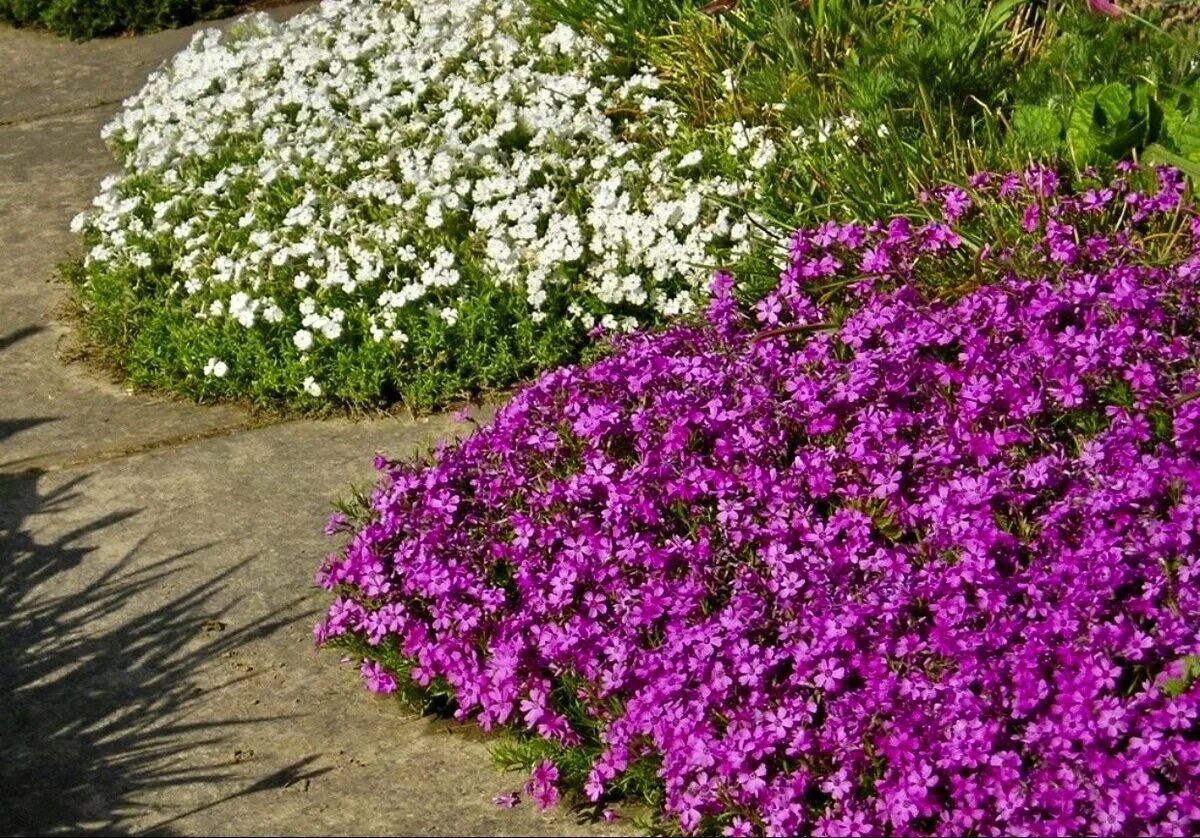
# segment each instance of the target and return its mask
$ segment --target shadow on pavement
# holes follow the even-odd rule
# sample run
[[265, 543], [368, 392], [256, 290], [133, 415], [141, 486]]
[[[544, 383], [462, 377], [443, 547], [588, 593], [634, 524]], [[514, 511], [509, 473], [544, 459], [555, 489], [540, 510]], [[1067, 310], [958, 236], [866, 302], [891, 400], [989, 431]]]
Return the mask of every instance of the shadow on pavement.
[[[161, 814], [143, 801], [166, 788], [219, 782], [225, 790], [243, 778], [233, 761], [205, 763], [193, 750], [223, 741], [235, 728], [265, 720], [219, 712], [220, 691], [239, 679], [216, 683], [204, 674], [209, 663], [230, 650], [271, 634], [295, 618], [293, 603], [241, 628], [227, 627], [223, 618], [238, 601], [228, 590], [240, 563], [198, 584], [179, 585], [192, 561], [203, 562], [212, 545], [155, 559], [146, 554], [144, 539], [117, 556], [94, 545], [120, 540], [122, 525], [141, 513], [137, 508], [89, 516], [85, 489], [100, 473], [55, 479], [39, 471], [0, 473], [0, 743], [0, 834], [124, 833], [129, 817], [162, 821], [152, 831], [164, 835], [181, 815]], [[264, 789], [282, 787], [323, 772], [310, 769], [311, 756], [225, 796], [199, 789], [185, 799], [203, 802], [191, 812]], [[0, 421], [0, 444], [12, 434], [49, 419], [21, 419]], [[0, 336], [0, 350], [27, 335]]]
[[[57, 417], [24, 417], [17, 419], [0, 419], [0, 444], [13, 435], [50, 422], [57, 421]], [[43, 331], [45, 327], [39, 326], [26, 326], [0, 337], [0, 353], [19, 342]]]
[[57, 417], [33, 417], [13, 420], [7, 419], [0, 419], [0, 442], [15, 434], [50, 422], [57, 421]]
[[[47, 543], [37, 541], [28, 528], [33, 519], [59, 514], [82, 502], [81, 486], [92, 477], [82, 475], [44, 493], [39, 490], [40, 473], [0, 474], [0, 732], [7, 752], [0, 762], [0, 834], [97, 831], [109, 834], [122, 832], [121, 822], [142, 814], [138, 799], [166, 787], [230, 781], [236, 768], [232, 762], [198, 765], [192, 749], [221, 742], [234, 727], [263, 721], [255, 718], [195, 718], [202, 697], [211, 709], [214, 692], [233, 682], [203, 687], [196, 677], [205, 664], [232, 649], [267, 635], [290, 622], [291, 616], [280, 611], [243, 628], [226, 628], [221, 618], [234, 603], [221, 594], [236, 567], [159, 603], [153, 592], [208, 549], [193, 550], [150, 562], [141, 556], [140, 543], [118, 560], [62, 591], [56, 584], [60, 576], [79, 570], [95, 548], [87, 545], [138, 514], [135, 510], [106, 514], [77, 526]], [[271, 787], [282, 787], [305, 777], [306, 759], [224, 799]], [[138, 597], [152, 605], [130, 606]], [[154, 829], [161, 835], [172, 818]]]
[[45, 327], [36, 325], [29, 325], [20, 328], [0, 338], [0, 351], [4, 350], [18, 342], [26, 338], [44, 331]]

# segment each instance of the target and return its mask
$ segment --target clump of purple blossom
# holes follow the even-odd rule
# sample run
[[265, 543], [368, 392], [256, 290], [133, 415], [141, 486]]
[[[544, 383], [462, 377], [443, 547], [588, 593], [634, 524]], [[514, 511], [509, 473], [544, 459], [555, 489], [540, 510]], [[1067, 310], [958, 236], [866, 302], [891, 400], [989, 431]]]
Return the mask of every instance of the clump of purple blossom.
[[[929, 194], [939, 220], [824, 225], [795, 233], [778, 287], [747, 312], [732, 299], [732, 278], [718, 274], [705, 323], [620, 339], [599, 363], [556, 370], [519, 392], [491, 423], [423, 465], [386, 463], [367, 518], [317, 579], [339, 595], [317, 632], [318, 642], [359, 641], [367, 656], [391, 647], [410, 667], [398, 677], [451, 690], [460, 719], [525, 728], [566, 753], [587, 754], [583, 794], [604, 801], [635, 764], [655, 766], [666, 813], [686, 832], [714, 828], [729, 834], [1188, 834], [1200, 829], [1200, 346], [1200, 227], [1177, 172], [1159, 170], [1156, 189], [1136, 191], [1132, 174], [1065, 195], [1051, 171], [1037, 169]], [[540, 762], [526, 790], [541, 806], [556, 799], [560, 772]], [[1008, 217], [1010, 234], [973, 245], [970, 231]], [[370, 663], [363, 675], [377, 692], [396, 685]]]

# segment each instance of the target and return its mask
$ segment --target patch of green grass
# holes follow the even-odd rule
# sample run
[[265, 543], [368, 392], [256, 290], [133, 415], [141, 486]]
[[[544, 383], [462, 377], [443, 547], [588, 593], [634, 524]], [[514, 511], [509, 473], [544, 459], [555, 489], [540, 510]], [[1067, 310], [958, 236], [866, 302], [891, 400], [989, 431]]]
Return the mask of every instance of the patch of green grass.
[[85, 39], [128, 32], [145, 32], [184, 25], [200, 20], [228, 15], [247, 5], [233, 0], [0, 0], [0, 19], [18, 26], [36, 26], [76, 39]]
[[[974, 170], [1016, 170], [1034, 159], [1073, 167], [1139, 155], [1165, 139], [1167, 152], [1200, 162], [1200, 142], [1190, 145], [1200, 110], [1193, 105], [1199, 77], [1195, 35], [1181, 28], [1168, 33], [1129, 17], [1115, 20], [1090, 12], [1084, 0], [741, 0], [725, 11], [688, 0], [531, 0], [538, 13], [589, 32], [618, 52], [626, 69], [650, 65], [666, 79], [666, 89], [699, 129], [735, 123], [774, 126], [788, 138], [781, 152], [786, 176], [774, 179], [749, 209], [791, 225], [835, 216], [868, 219], [892, 213], [921, 213], [915, 198], [924, 186], [963, 178]], [[1099, 128], [1121, 136], [1108, 143], [1106, 134], [1085, 142], [1084, 127], [1092, 120], [1096, 93], [1108, 85], [1130, 90], [1127, 104], [1113, 107], [1113, 125]], [[1028, 125], [1035, 114], [1053, 121], [1038, 134]], [[1154, 125], [1135, 112], [1139, 107], [1156, 112]], [[1162, 110], [1169, 114], [1170, 130], [1158, 130]], [[839, 132], [844, 119], [857, 128]]]

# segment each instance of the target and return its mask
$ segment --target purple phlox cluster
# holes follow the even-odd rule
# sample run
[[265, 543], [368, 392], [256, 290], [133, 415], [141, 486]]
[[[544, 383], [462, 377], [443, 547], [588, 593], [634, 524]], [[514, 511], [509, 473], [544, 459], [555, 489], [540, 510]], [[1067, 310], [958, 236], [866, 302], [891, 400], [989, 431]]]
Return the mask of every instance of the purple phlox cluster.
[[558, 803], [559, 795], [557, 784], [559, 773], [557, 768], [551, 760], [542, 760], [533, 768], [530, 778], [525, 787], [525, 793], [532, 799], [539, 810], [544, 811], [554, 807]]
[[[655, 765], [667, 814], [686, 832], [714, 829], [728, 835], [1182, 835], [1200, 830], [1200, 591], [1200, 345], [1200, 220], [1184, 202], [1179, 174], [1160, 170], [1157, 186], [1138, 192], [1139, 171], [1067, 193], [1051, 171], [1035, 169], [930, 192], [932, 219], [825, 225], [795, 233], [777, 288], [746, 312], [732, 299], [733, 279], [717, 275], [705, 322], [616, 339], [612, 353], [592, 365], [560, 368], [520, 391], [490, 422], [425, 465], [383, 462], [370, 513], [318, 577], [337, 597], [317, 632], [319, 642], [350, 634], [372, 647], [391, 642], [412, 668], [395, 676], [449, 685], [460, 717], [484, 726], [519, 725], [563, 749], [587, 746], [595, 755], [582, 793], [601, 802], [633, 765]], [[536, 766], [525, 792], [540, 806], [553, 805], [561, 788], [557, 768], [549, 760]], [[374, 691], [395, 689], [395, 677], [364, 664], [363, 677]], [[989, 219], [1012, 219], [1005, 236], [978, 237]], [[955, 293], [931, 291], [928, 277], [959, 276]]]
[[361, 668], [361, 673], [367, 689], [378, 694], [389, 694], [395, 692], [398, 685], [395, 676], [382, 668], [376, 661], [364, 661]]

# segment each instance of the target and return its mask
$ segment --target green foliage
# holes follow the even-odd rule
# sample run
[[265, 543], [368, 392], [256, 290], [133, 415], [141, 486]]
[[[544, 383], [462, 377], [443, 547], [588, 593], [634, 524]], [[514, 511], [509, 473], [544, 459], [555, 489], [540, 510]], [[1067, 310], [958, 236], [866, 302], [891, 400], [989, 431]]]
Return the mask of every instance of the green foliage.
[[246, 4], [233, 0], [0, 0], [0, 19], [18, 26], [37, 26], [76, 39], [84, 39], [127, 32], [150, 31], [184, 25], [199, 20], [227, 15]]
[[[534, 324], [524, 304], [500, 288], [482, 285], [477, 294], [461, 304], [459, 321], [451, 326], [434, 312], [409, 326], [410, 342], [402, 349], [391, 343], [327, 344], [310, 352], [332, 371], [339, 402], [364, 410], [400, 402], [421, 412], [456, 400], [498, 390], [576, 357], [584, 337], [561, 317]], [[139, 293], [144, 277], [130, 277], [115, 273], [88, 273], [79, 262], [63, 268], [62, 277], [73, 286], [80, 314], [77, 323], [96, 361], [123, 372], [133, 386], [171, 391], [204, 402], [221, 397], [220, 382], [203, 375], [196, 359], [212, 356], [228, 359], [231, 371], [228, 378], [252, 405], [277, 408], [283, 399], [293, 395], [309, 370], [283, 329], [247, 331], [233, 324], [219, 330], [209, 329], [180, 307], [162, 305], [156, 297]], [[317, 397], [294, 399], [299, 410], [319, 409], [323, 404]]]
[[1145, 147], [1156, 122], [1152, 100], [1148, 95], [1144, 86], [1131, 87], [1115, 82], [1103, 86], [1091, 88], [1080, 94], [1072, 104], [1066, 128], [1067, 144], [1074, 158], [1081, 163], [1091, 163], [1124, 158], [1136, 149]]
[[1180, 662], [1181, 673], [1176, 677], [1169, 678], [1163, 683], [1162, 691], [1169, 696], [1176, 697], [1184, 694], [1195, 681], [1200, 680], [1200, 656], [1189, 655]]
[[823, 121], [851, 117], [862, 126], [853, 137], [833, 136], [819, 143], [790, 142], [781, 152], [787, 173], [768, 184], [752, 210], [787, 226], [834, 215], [872, 219], [888, 213], [922, 213], [911, 197], [928, 184], [961, 179], [976, 169], [1018, 169], [1033, 159], [1081, 166], [1141, 155], [1152, 149], [1194, 162], [1200, 139], [1200, 116], [1193, 105], [1199, 81], [1195, 40], [1129, 16], [1116, 20], [1089, 12], [1084, 2], [1009, 0], [741, 0], [730, 11], [702, 12], [700, 0], [651, 3], [640, 0], [532, 0], [537, 12], [588, 31], [620, 51], [628, 67], [653, 66], [668, 80], [667, 88], [698, 127], [709, 129], [735, 121], [814, 133]]
[[1115, 82], [1089, 87], [1058, 107], [1039, 104], [1025, 104], [1016, 108], [1013, 117], [1013, 140], [1019, 148], [1037, 156], [1066, 154], [1078, 165], [1092, 165], [1139, 156], [1149, 161], [1174, 165], [1196, 178], [1200, 167], [1200, 80], [1193, 79], [1188, 85], [1164, 88], [1144, 80], [1129, 83]]

